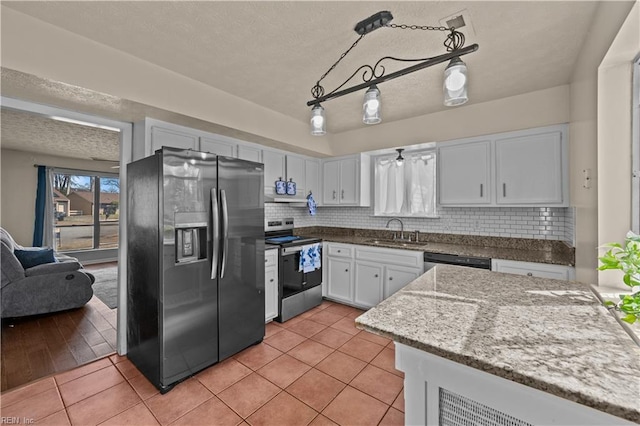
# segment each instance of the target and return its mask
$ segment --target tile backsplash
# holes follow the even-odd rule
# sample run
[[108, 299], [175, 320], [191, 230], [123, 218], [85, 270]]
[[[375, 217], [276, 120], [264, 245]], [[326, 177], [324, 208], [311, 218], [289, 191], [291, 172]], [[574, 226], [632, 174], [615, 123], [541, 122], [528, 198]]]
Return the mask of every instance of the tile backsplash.
[[[561, 240], [573, 246], [574, 236], [574, 208], [538, 207], [442, 207], [438, 209], [438, 218], [416, 218], [410, 217], [402, 218], [406, 231], [420, 230], [422, 232], [494, 236], [504, 237]], [[265, 203], [265, 215], [269, 220], [285, 217], [294, 217], [296, 227], [309, 226], [322, 226], [379, 229], [385, 228], [390, 217], [373, 217], [373, 207], [318, 207], [316, 216], [310, 216], [306, 207], [295, 207], [282, 203]], [[390, 225], [393, 230], [400, 226], [395, 222]]]

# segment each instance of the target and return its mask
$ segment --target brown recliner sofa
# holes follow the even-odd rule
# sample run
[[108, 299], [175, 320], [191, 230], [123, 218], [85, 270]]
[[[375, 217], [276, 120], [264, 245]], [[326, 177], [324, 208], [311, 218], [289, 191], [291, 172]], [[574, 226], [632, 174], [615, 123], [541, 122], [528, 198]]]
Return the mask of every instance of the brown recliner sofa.
[[94, 281], [94, 276], [82, 269], [82, 265], [75, 258], [55, 253], [56, 262], [42, 264], [25, 269], [15, 255], [14, 250], [24, 248], [17, 244], [6, 230], [0, 227], [0, 239], [1, 279], [0, 298], [1, 302], [0, 317], [20, 317], [61, 311], [81, 307], [87, 303], [93, 295], [92, 285]]

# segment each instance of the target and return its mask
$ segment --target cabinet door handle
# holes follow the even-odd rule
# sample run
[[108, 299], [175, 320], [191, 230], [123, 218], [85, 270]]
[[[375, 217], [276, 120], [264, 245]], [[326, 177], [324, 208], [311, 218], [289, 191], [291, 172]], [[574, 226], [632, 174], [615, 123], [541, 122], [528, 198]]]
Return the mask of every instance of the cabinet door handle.
[[393, 277], [389, 277], [390, 282], [392, 279], [393, 281]]
[[506, 197], [506, 183], [503, 183], [503, 197], [507, 198]]
[[532, 272], [528, 272], [527, 275], [528, 276], [533, 276], [533, 273]]
[[480, 187], [480, 196], [482, 199], [483, 195], [483, 185], [481, 182]]
[[378, 274], [375, 274], [374, 277], [377, 278], [378, 276]]
[[337, 250], [338, 253], [341, 253], [341, 250]]
[[269, 262], [267, 261], [269, 260], [265, 258], [265, 263]]
[[274, 279], [270, 279], [270, 282], [274, 282]]
[[345, 272], [348, 272], [350, 270], [346, 269], [345, 268]]
[[335, 201], [336, 197], [336, 192], [337, 191], [333, 190], [333, 197], [332, 197]]
[[344, 195], [345, 191], [343, 189], [341, 192], [341, 198], [344, 199]]

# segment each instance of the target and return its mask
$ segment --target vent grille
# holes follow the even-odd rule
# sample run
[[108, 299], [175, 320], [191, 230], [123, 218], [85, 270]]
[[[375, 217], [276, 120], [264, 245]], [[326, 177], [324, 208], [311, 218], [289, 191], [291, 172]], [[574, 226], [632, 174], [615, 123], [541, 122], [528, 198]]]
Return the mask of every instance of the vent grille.
[[439, 393], [439, 426], [532, 426], [531, 424], [513, 417], [509, 415], [444, 389], [440, 388]]

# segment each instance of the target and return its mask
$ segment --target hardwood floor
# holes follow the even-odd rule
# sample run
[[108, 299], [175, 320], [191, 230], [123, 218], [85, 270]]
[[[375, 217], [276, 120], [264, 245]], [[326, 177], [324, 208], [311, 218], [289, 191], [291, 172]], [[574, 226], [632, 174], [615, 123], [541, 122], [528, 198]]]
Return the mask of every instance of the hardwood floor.
[[[2, 391], [8, 390], [43, 377], [69, 370], [116, 352], [117, 309], [110, 310], [104, 303], [94, 296], [84, 307], [59, 313], [12, 319], [2, 319], [1, 349], [0, 351], [2, 366], [0, 374]], [[87, 270], [110, 266], [107, 264], [86, 267]]]

